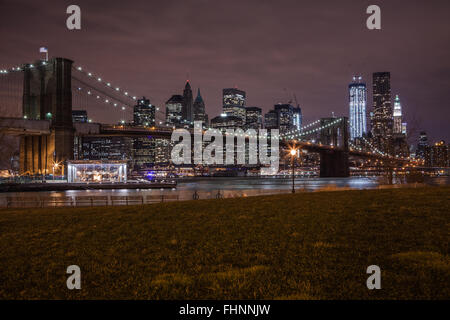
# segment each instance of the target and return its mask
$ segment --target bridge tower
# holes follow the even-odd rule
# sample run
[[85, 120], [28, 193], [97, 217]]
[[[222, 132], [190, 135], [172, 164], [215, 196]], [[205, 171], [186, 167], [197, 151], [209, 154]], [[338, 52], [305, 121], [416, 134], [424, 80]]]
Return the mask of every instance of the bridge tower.
[[[319, 125], [323, 128], [320, 132], [320, 142], [324, 145], [328, 145], [332, 146], [332, 149], [320, 151], [320, 177], [347, 177], [350, 175], [349, 168], [349, 147], [348, 142], [349, 138], [348, 121], [348, 117], [343, 117], [339, 118], [322, 118]], [[338, 120], [341, 120], [335, 124], [332, 124]]]
[[71, 73], [73, 61], [63, 58], [54, 58], [46, 62], [40, 61], [33, 64], [27, 64], [24, 68], [23, 103], [23, 118], [34, 120], [50, 120], [50, 135], [34, 136], [22, 136], [20, 143], [20, 172], [34, 174], [48, 174], [53, 172], [64, 175], [66, 171], [66, 161], [73, 158], [74, 130], [72, 122], [72, 106]]

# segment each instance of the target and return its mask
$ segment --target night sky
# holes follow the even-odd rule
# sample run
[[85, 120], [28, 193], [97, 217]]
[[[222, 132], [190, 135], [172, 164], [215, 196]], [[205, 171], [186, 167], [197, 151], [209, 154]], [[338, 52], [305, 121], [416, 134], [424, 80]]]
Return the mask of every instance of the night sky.
[[[156, 1], [152, 0], [108, 1], [40, 1], [0, 0], [0, 69], [40, 59], [39, 46], [48, 46], [50, 56], [63, 56], [71, 59], [114, 84], [127, 89], [134, 94], [148, 96], [153, 104], [163, 107], [166, 100], [173, 94], [181, 94], [188, 76], [196, 96], [196, 89], [200, 87], [210, 119], [220, 113], [222, 88], [237, 86], [247, 92], [247, 106], [261, 106], [266, 113], [277, 102], [287, 102], [295, 92], [303, 111], [306, 123], [334, 112], [338, 115], [348, 115], [348, 86], [353, 74], [362, 74], [369, 88], [368, 106], [371, 110], [371, 73], [379, 71], [391, 71], [392, 94], [399, 94], [410, 128], [415, 131], [426, 130], [431, 140], [444, 139], [450, 143], [449, 107], [450, 95], [450, 0], [401, 0], [378, 1], [350, 0], [329, 1], [239, 0], [235, 1], [213, 0]], [[71, 4], [80, 5], [82, 14], [82, 31], [69, 31], [66, 27], [66, 7]], [[366, 28], [366, 7], [374, 3], [381, 7], [382, 31], [371, 31]], [[117, 122], [117, 116], [111, 115], [104, 119], [95, 119], [105, 122]]]

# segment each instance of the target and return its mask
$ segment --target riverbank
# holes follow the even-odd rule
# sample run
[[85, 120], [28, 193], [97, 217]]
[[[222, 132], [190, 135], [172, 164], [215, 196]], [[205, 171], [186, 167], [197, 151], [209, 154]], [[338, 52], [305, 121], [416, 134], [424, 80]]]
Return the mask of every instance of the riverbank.
[[[185, 201], [161, 204], [119, 207], [20, 209], [0, 210], [0, 298], [131, 299], [381, 299], [450, 299], [450, 286], [447, 280], [450, 274], [450, 258], [448, 253], [450, 214], [450, 187], [427, 187], [414, 189], [396, 189], [308, 193], [216, 200]], [[72, 291], [66, 289], [66, 267], [74, 264], [80, 266], [82, 274], [82, 290]], [[380, 266], [382, 273], [382, 290], [368, 290], [366, 286], [366, 267], [374, 264]]]
[[0, 193], [13, 192], [31, 192], [54, 191], [81, 190], [105, 190], [128, 189], [151, 189], [172, 188], [176, 187], [176, 182], [166, 182], [148, 183], [144, 182], [136, 183], [82, 183], [48, 182], [46, 183], [6, 183], [0, 184]]

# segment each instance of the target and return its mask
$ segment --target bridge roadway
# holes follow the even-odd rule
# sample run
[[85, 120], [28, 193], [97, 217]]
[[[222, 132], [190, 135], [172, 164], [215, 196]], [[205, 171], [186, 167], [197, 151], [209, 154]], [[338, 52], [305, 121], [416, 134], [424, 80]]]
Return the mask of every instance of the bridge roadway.
[[[165, 138], [170, 139], [173, 129], [164, 127], [148, 127], [138, 126], [116, 125], [111, 125], [95, 123], [74, 123], [75, 130], [77, 135], [102, 136], [146, 136], [150, 135], [156, 138]], [[20, 118], [6, 118], [0, 117], [0, 134], [20, 136], [35, 135], [46, 135], [50, 134], [50, 121], [46, 120], [32, 120]], [[336, 151], [339, 152], [344, 150], [338, 147], [327, 145], [319, 144], [303, 141], [291, 140], [293, 141], [284, 140], [281, 146], [288, 147], [294, 144], [302, 149], [312, 152], [320, 153], [325, 151], [330, 152]], [[407, 160], [398, 158], [382, 156], [375, 153], [361, 151], [355, 150], [350, 148], [348, 152], [349, 156], [361, 158], [369, 158], [373, 159], [386, 160], [390, 159], [401, 162], [406, 162]]]
[[0, 117], [0, 134], [15, 136], [35, 136], [46, 135], [50, 134], [50, 121], [46, 120], [32, 120], [21, 118], [12, 118]]

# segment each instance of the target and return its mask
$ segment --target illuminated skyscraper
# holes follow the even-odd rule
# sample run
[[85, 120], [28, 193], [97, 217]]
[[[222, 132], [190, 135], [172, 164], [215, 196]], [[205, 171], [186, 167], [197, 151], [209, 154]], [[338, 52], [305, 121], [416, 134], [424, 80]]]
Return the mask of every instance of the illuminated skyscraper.
[[394, 103], [394, 108], [393, 115], [394, 125], [393, 130], [394, 134], [400, 134], [403, 132], [402, 127], [402, 109], [399, 97], [397, 94]]
[[291, 130], [294, 129], [294, 107], [290, 104], [283, 104], [279, 103], [274, 106], [275, 111], [278, 113], [278, 128], [281, 134], [282, 133], [286, 133]]
[[246, 128], [249, 129], [253, 129], [257, 130], [262, 128], [262, 122], [263, 124], [262, 115], [262, 109], [258, 107], [246, 107]]
[[134, 106], [134, 111], [133, 113], [134, 119], [133, 121], [134, 125], [145, 126], [154, 126], [155, 124], [155, 106], [150, 103], [150, 100], [144, 97], [141, 99], [139, 99], [137, 105]]
[[391, 95], [390, 72], [379, 72], [373, 74], [373, 109], [371, 115], [371, 124], [374, 143], [377, 148], [385, 152], [391, 152], [391, 144], [393, 129], [393, 113], [391, 103]]
[[366, 84], [362, 80], [362, 76], [353, 76], [353, 82], [349, 86], [349, 109], [350, 131], [350, 135], [351, 139], [359, 138], [366, 134], [367, 130], [366, 106], [367, 102], [367, 93]]
[[241, 118], [243, 124], [246, 120], [246, 114], [245, 103], [246, 95], [245, 91], [239, 90], [235, 88], [227, 88], [223, 90], [223, 112], [229, 116], [233, 116]]
[[294, 129], [299, 131], [301, 130], [302, 122], [302, 112], [300, 107], [298, 104], [298, 106], [293, 108], [293, 125]]
[[166, 103], [166, 123], [171, 126], [176, 127], [183, 127], [183, 96], [179, 95], [173, 95]]

